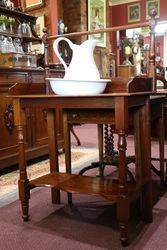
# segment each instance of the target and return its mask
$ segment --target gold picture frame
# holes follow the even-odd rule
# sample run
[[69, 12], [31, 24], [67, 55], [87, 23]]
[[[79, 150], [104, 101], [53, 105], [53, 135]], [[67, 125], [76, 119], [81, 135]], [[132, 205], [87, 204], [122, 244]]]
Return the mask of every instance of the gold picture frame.
[[[88, 30], [93, 30], [106, 28], [106, 0], [88, 0]], [[90, 34], [89, 39], [95, 39], [99, 41], [98, 46], [102, 47], [106, 47], [106, 33], [100, 33], [92, 35], [91, 36]]]
[[22, 0], [24, 10], [31, 10], [39, 8], [44, 5], [44, 0]]
[[132, 4], [128, 5], [128, 23], [137, 22], [139, 22], [141, 18], [140, 3], [135, 3], [137, 4]]
[[155, 18], [159, 18], [160, 12], [160, 1], [158, 0], [147, 0], [146, 5], [146, 19], [150, 19], [150, 14], [149, 16], [151, 9], [153, 9], [154, 8], [157, 12], [157, 14]]

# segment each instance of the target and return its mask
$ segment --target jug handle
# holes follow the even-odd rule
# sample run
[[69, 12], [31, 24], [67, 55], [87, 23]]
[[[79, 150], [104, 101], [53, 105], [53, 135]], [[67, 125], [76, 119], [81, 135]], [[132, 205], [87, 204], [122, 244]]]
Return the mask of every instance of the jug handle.
[[59, 52], [58, 47], [59, 42], [64, 40], [64, 42], [65, 40], [73, 51], [73, 44], [69, 39], [64, 37], [59, 37], [61, 38], [57, 38], [54, 42], [53, 45], [54, 51], [56, 55], [60, 61], [63, 65], [65, 69], [65, 72], [67, 70], [67, 66], [65, 62], [62, 58]]

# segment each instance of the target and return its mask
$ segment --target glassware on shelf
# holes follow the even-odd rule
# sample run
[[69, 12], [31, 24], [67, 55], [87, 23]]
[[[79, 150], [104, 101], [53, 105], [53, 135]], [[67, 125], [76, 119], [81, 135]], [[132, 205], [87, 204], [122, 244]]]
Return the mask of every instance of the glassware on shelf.
[[21, 31], [23, 36], [27, 36], [27, 25], [24, 21], [21, 25]]
[[31, 37], [32, 36], [31, 31], [30, 24], [28, 23], [26, 23], [27, 35], [29, 37]]
[[6, 32], [6, 27], [7, 17], [4, 15], [0, 15], [0, 31], [2, 32]]
[[6, 37], [2, 35], [0, 37], [0, 52], [3, 53], [15, 53], [16, 51], [15, 47], [13, 43], [13, 41], [11, 37]]
[[18, 26], [17, 30], [17, 34], [20, 36], [22, 36], [22, 25], [21, 22]]
[[19, 27], [18, 26], [19, 30], [18, 30], [20, 34], [20, 32], [21, 30], [21, 34], [24, 36], [31, 37], [31, 31], [30, 24], [28, 22], [24, 22], [21, 24], [21, 28]]
[[24, 53], [23, 50], [21, 43], [21, 40], [19, 38], [15, 38], [17, 39], [14, 39], [14, 43], [15, 49], [17, 53]]
[[8, 45], [8, 49], [7, 47], [8, 53], [15, 53], [16, 51], [15, 47], [13, 43], [13, 41], [11, 37], [8, 37], [7, 39]]
[[8, 37], [0, 36], [1, 44], [1, 53], [8, 53], [8, 43], [7, 38]]
[[8, 20], [9, 30], [9, 31], [12, 35], [14, 33], [13, 30], [13, 26], [15, 22], [15, 19], [11, 17], [10, 17], [6, 20]]
[[4, 31], [3, 30], [2, 27], [3, 23], [3, 19], [1, 14], [0, 16], [0, 32]]
[[29, 43], [28, 44], [27, 52], [30, 54], [34, 54], [33, 53], [31, 45], [33, 44]]
[[3, 50], [3, 41], [4, 43], [3, 39], [4, 41], [4, 36], [1, 35], [0, 38], [0, 53], [4, 53], [2, 52]]

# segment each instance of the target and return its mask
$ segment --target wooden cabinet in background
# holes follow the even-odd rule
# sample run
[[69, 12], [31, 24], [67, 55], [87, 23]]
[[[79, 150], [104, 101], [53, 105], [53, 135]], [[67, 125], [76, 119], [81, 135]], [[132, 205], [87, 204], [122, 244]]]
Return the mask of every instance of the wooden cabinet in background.
[[[31, 69], [11, 68], [1, 67], [0, 70], [0, 170], [7, 167], [18, 163], [18, 156], [17, 133], [14, 124], [13, 108], [12, 99], [8, 97], [8, 90], [16, 83], [20, 83], [24, 84], [33, 83], [33, 84], [45, 82], [44, 71], [43, 69]], [[26, 109], [26, 124], [24, 134], [25, 132], [26, 144], [26, 154], [27, 160], [34, 159], [34, 158], [48, 154], [47, 122], [46, 121], [47, 117], [46, 110], [38, 109]], [[61, 109], [58, 113], [59, 118], [59, 122], [58, 126], [59, 130], [58, 135], [59, 147], [62, 148], [63, 144], [62, 118]], [[50, 69], [51, 77], [63, 77], [64, 73], [63, 69], [57, 66]]]
[[[25, 84], [32, 83], [44, 82], [44, 71], [35, 69], [34, 70], [28, 69], [25, 70], [21, 69], [17, 69], [1, 68], [0, 71], [0, 133], [0, 169], [16, 164], [18, 161], [18, 156], [17, 135], [16, 130], [13, 124], [13, 108], [12, 99], [8, 97], [8, 89], [16, 83], [21, 83]], [[45, 114], [43, 110], [26, 109], [26, 122], [25, 133], [27, 153], [26, 155], [28, 160], [48, 153], [47, 136], [47, 128], [45, 118]]]

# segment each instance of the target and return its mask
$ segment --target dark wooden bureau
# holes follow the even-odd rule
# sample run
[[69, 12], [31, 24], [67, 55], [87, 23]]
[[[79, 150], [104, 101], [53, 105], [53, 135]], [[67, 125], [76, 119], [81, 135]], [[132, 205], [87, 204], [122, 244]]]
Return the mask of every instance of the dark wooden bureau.
[[[42, 83], [45, 81], [44, 76], [44, 69], [32, 69], [10, 68], [0, 68], [0, 169], [8, 167], [18, 163], [18, 155], [17, 134], [16, 130], [14, 126], [13, 113], [13, 108], [12, 99], [8, 97], [8, 89], [16, 83], [21, 83], [25, 84], [34, 83]], [[46, 114], [45, 110], [32, 108], [34, 109], [26, 109], [26, 126], [24, 130], [26, 141], [26, 156], [27, 160], [29, 160], [43, 155], [48, 154], [48, 142], [47, 133], [46, 118]], [[58, 137], [59, 141], [59, 145], [62, 146], [63, 141], [61, 121], [61, 114], [59, 114], [59, 122], [60, 120]], [[61, 76], [60, 72], [52, 71], [52, 76], [59, 77]]]

